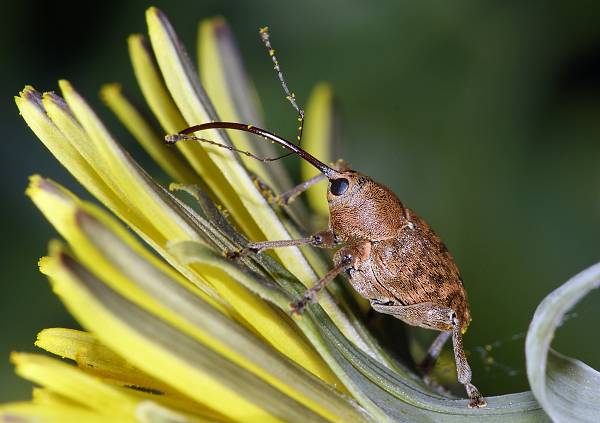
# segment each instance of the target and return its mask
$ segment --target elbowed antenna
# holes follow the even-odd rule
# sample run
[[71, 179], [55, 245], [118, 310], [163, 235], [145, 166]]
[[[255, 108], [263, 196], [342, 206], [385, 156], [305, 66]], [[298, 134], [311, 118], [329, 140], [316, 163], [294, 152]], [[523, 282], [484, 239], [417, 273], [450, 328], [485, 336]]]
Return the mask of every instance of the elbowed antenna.
[[262, 159], [250, 153], [208, 140], [194, 137], [188, 135], [197, 132], [210, 129], [228, 129], [237, 130], [254, 134], [276, 143], [291, 151], [310, 163], [330, 179], [339, 174], [338, 171], [325, 164], [298, 146], [266, 130], [250, 125], [232, 122], [210, 122], [187, 128], [181, 131], [176, 135], [169, 135], [165, 136], [165, 140], [169, 143], [173, 144], [182, 140], [197, 140], [202, 142], [206, 142], [241, 153], [262, 161], [271, 161], [275, 159]]

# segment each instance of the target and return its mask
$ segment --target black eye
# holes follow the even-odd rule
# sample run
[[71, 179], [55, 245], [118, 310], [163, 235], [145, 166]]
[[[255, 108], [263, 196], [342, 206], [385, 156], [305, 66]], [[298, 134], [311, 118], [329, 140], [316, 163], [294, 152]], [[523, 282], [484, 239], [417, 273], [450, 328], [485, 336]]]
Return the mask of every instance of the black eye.
[[348, 188], [349, 184], [348, 180], [344, 178], [339, 178], [341, 179], [335, 179], [331, 181], [330, 192], [334, 195], [338, 196], [344, 194]]

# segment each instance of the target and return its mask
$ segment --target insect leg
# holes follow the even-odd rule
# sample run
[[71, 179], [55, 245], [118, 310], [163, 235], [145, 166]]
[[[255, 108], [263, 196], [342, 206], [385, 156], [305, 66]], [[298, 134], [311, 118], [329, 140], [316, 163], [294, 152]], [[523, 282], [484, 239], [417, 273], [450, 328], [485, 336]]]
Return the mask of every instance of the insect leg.
[[228, 258], [237, 258], [251, 252], [258, 253], [269, 249], [273, 249], [293, 246], [308, 245], [321, 248], [332, 248], [338, 245], [338, 242], [336, 237], [331, 230], [325, 230], [306, 238], [291, 240], [284, 240], [266, 241], [247, 244], [243, 249], [227, 253]]
[[278, 195], [274, 198], [274, 202], [280, 206], [284, 206], [288, 205], [294, 201], [300, 194], [315, 184], [326, 178], [325, 174], [319, 173], [319, 174], [285, 192]]
[[[370, 242], [359, 242], [347, 246], [337, 251], [334, 256], [335, 266], [312, 287], [306, 291], [302, 299], [297, 302], [292, 304], [292, 309], [294, 313], [301, 313], [304, 308], [309, 304], [315, 302], [317, 293], [321, 290], [339, 274], [350, 269], [355, 269], [362, 263], [369, 258], [370, 250], [371, 246]], [[337, 243], [335, 236], [331, 231], [323, 231], [334, 237], [329, 239], [329, 242]]]
[[281, 206], [286, 206], [294, 202], [299, 195], [315, 184], [326, 178], [325, 174], [319, 174], [314, 177], [294, 187], [287, 191], [277, 195], [275, 195], [270, 187], [263, 181], [257, 177], [253, 178], [256, 185], [265, 199], [271, 204], [275, 204]]
[[478, 390], [471, 382], [472, 372], [467, 360], [463, 347], [461, 329], [455, 316], [453, 319], [453, 325], [452, 336], [458, 377], [458, 381], [465, 386], [465, 388], [470, 399], [469, 408], [480, 408], [485, 407], [487, 403]]
[[[469, 405], [470, 408], [480, 408], [486, 406], [486, 402], [476, 387], [471, 383], [472, 373], [471, 369], [467, 361], [462, 342], [461, 326], [455, 312], [451, 308], [428, 302], [405, 306], [399, 305], [395, 305], [393, 301], [384, 302], [372, 300], [371, 305], [375, 310], [383, 313], [390, 314], [409, 324], [430, 329], [435, 329], [447, 332], [452, 334], [455, 359], [458, 377], [458, 381], [465, 386], [466, 391], [470, 400]], [[439, 350], [443, 344], [440, 339]], [[441, 336], [434, 343], [437, 349], [436, 344]]]
[[427, 377], [433, 369], [438, 358], [444, 346], [450, 337], [452, 333], [448, 331], [443, 331], [438, 335], [429, 348], [427, 354], [418, 366], [422, 373], [424, 377]]
[[[289, 190], [274, 197], [274, 203], [275, 203], [281, 206], [285, 206], [291, 203], [302, 193], [315, 184], [328, 177], [324, 174], [321, 173]], [[349, 169], [348, 164], [342, 159], [338, 159], [335, 164], [335, 168], [341, 171]]]
[[349, 252], [342, 257], [338, 264], [310, 288], [306, 291], [301, 300], [298, 301], [291, 304], [292, 312], [300, 315], [307, 305], [316, 302], [316, 294], [320, 291], [339, 274], [349, 268], [353, 266], [354, 257]]

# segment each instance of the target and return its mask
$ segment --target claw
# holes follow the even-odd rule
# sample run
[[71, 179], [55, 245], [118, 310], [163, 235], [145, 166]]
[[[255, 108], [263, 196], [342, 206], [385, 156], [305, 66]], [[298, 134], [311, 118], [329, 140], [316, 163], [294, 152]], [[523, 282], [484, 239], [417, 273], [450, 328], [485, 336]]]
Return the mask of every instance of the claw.
[[316, 298], [316, 293], [311, 290], [307, 290], [304, 295], [302, 299], [296, 302], [290, 303], [292, 313], [299, 316], [309, 304], [315, 302]]
[[238, 259], [245, 255], [249, 252], [247, 248], [241, 248], [243, 249], [234, 250], [230, 250], [225, 252], [225, 256], [227, 259], [234, 260]]
[[470, 408], [483, 408], [487, 406], [487, 403], [483, 397], [479, 396], [478, 397], [472, 398], [471, 399], [468, 406]]
[[307, 303], [303, 300], [305, 299], [299, 301], [290, 303], [290, 305], [291, 311], [293, 315], [300, 316], [306, 307]]
[[245, 256], [251, 253], [259, 253], [263, 250], [257, 248], [249, 247], [245, 247], [235, 250], [233, 250], [225, 251], [224, 255], [225, 253], [226, 258], [234, 260]]
[[468, 406], [470, 408], [481, 408], [486, 407], [487, 403], [477, 389], [471, 384], [467, 382], [466, 386], [468, 395], [470, 399]]
[[295, 193], [292, 195], [285, 195], [285, 193], [281, 194], [274, 197], [273, 203], [283, 207], [288, 205], [301, 193]]

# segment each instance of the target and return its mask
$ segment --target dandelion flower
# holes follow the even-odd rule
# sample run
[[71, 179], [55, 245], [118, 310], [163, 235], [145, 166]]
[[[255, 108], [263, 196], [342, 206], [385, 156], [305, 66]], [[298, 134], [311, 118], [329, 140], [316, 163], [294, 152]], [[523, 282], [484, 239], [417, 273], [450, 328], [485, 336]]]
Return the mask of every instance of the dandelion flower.
[[[146, 12], [149, 36], [132, 35], [127, 42], [137, 82], [161, 131], [127, 100], [120, 85], [110, 83], [101, 89], [102, 98], [174, 183], [167, 189], [155, 181], [120, 145], [69, 81], [59, 81], [61, 94], [40, 93], [28, 85], [15, 100], [24, 120], [53, 155], [103, 207], [82, 200], [54, 181], [35, 174], [25, 192], [63, 238], [50, 242], [48, 255], [39, 260], [40, 271], [48, 277], [55, 293], [86, 331], [58, 328], [40, 331], [34, 345], [57, 357], [32, 353], [13, 353], [11, 359], [19, 375], [35, 384], [32, 401], [0, 405], [1, 421], [79, 422], [134, 421], [171, 422], [234, 421], [253, 422], [298, 421], [473, 421], [514, 419], [521, 421], [539, 421], [547, 417], [530, 392], [490, 398], [486, 410], [468, 410], [465, 400], [443, 398], [385, 352], [361, 322], [354, 306], [344, 299], [339, 286], [326, 293], [298, 319], [290, 316], [289, 307], [327, 268], [327, 261], [310, 249], [287, 248], [270, 255], [246, 256], [235, 262], [225, 258], [223, 252], [238, 248], [247, 240], [297, 238], [305, 229], [297, 224], [311, 212], [298, 202], [285, 210], [268, 203], [261, 186], [265, 184], [278, 193], [290, 186], [290, 179], [279, 162], [265, 164], [210, 145], [183, 142], [168, 148], [163, 141], [164, 133], [174, 133], [190, 125], [216, 120], [261, 123], [255, 95], [243, 69], [232, 35], [222, 18], [203, 21], [199, 29], [200, 79], [165, 15], [154, 7]], [[331, 134], [331, 91], [325, 84], [314, 90], [307, 112], [306, 146], [323, 155], [328, 153]], [[275, 155], [270, 144], [253, 142], [246, 133], [211, 131], [207, 138], [262, 155]], [[326, 213], [322, 198], [310, 193], [309, 204], [316, 213]]]

